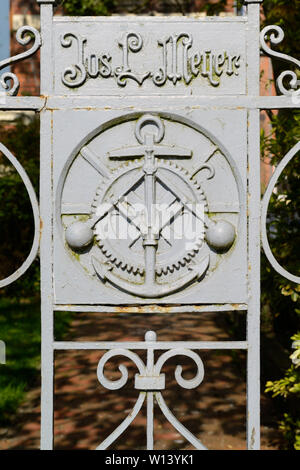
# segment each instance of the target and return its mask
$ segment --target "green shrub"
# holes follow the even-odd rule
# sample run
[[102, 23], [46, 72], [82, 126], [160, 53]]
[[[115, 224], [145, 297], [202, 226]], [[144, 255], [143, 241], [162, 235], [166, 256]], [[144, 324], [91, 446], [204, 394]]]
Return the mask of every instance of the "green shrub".
[[279, 428], [282, 432], [285, 439], [287, 448], [293, 447], [296, 450], [300, 450], [300, 381], [300, 332], [291, 338], [297, 344], [296, 349], [290, 357], [293, 363], [287, 371], [282, 379], [266, 382], [266, 393], [271, 392], [273, 397], [282, 397], [285, 401], [284, 406], [288, 411], [284, 412], [279, 424]]

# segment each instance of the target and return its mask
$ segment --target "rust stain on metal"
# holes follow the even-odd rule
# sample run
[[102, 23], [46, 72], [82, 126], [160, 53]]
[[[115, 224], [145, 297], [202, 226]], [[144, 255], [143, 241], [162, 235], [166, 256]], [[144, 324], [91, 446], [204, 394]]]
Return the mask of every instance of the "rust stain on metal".
[[146, 313], [144, 312], [153, 313], [170, 313], [174, 307], [175, 306], [165, 305], [157, 305], [153, 304], [155, 305], [151, 305], [129, 306], [116, 306], [115, 311], [117, 313]]
[[250, 449], [253, 449], [255, 441], [255, 428], [253, 428], [251, 434]]
[[40, 228], [39, 232], [40, 230], [39, 239], [39, 244], [40, 242], [43, 228], [43, 221], [40, 217]]

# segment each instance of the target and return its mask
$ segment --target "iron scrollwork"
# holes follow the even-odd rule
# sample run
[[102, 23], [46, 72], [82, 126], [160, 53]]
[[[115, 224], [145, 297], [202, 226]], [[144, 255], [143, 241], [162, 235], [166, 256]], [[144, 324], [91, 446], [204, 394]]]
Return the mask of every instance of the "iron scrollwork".
[[[267, 44], [268, 37], [271, 45], [277, 45], [283, 41], [284, 37], [284, 32], [280, 26], [276, 25], [271, 25], [264, 27], [260, 34], [260, 41], [262, 49], [266, 54], [272, 57], [275, 57], [282, 61], [288, 62], [294, 65], [300, 71], [300, 61], [286, 54], [275, 51]], [[298, 91], [299, 91], [299, 83], [296, 71], [291, 70], [288, 70], [281, 72], [276, 81], [279, 91], [284, 95], [292, 95]], [[289, 86], [285, 85], [285, 81], [288, 81]]]
[[[33, 41], [31, 48], [26, 51], [16, 55], [10, 58], [0, 61], [0, 70], [12, 64], [20, 61], [34, 54], [41, 46], [41, 36], [39, 32], [33, 27], [25, 25], [19, 28], [16, 34], [16, 38], [19, 44], [23, 46], [27, 45]], [[1, 85], [6, 91], [6, 95], [13, 96], [17, 95], [20, 85], [19, 79], [14, 73], [10, 72], [5, 72], [1, 75], [0, 80]], [[9, 81], [13, 82], [9, 86]]]
[[175, 370], [175, 377], [178, 384], [182, 387], [188, 389], [195, 388], [200, 385], [204, 377], [204, 366], [198, 354], [191, 350], [181, 347], [168, 350], [159, 357], [156, 363], [154, 363], [154, 352], [156, 344], [156, 333], [153, 331], [148, 331], [145, 336], [145, 340], [147, 347], [147, 364], [144, 363], [137, 354], [125, 348], [109, 350], [103, 355], [98, 364], [97, 375], [100, 384], [110, 390], [116, 390], [122, 388], [126, 383], [128, 379], [128, 371], [125, 365], [118, 365], [122, 376], [118, 380], [112, 381], [106, 378], [104, 374], [104, 368], [106, 364], [112, 357], [119, 356], [125, 357], [133, 361], [137, 368], [139, 373], [135, 375], [135, 389], [140, 391], [138, 398], [132, 410], [125, 419], [95, 450], [105, 450], [128, 428], [140, 411], [147, 398], [147, 446], [148, 450], [153, 450], [153, 399], [155, 399], [162, 412], [166, 418], [175, 428], [184, 437], [198, 450], [207, 450], [205, 446], [184, 426], [180, 423], [170, 410], [167, 405], [162, 395], [161, 391], [165, 389], [165, 374], [161, 374], [161, 369], [168, 359], [175, 356], [183, 356], [191, 358], [197, 366], [197, 374], [191, 379], [186, 379], [182, 377], [182, 366], [178, 364]]

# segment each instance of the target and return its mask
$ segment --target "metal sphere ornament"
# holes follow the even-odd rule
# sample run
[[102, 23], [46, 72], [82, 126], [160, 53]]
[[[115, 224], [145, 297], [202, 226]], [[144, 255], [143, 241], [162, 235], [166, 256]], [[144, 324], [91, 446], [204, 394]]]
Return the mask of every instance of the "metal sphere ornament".
[[93, 239], [94, 235], [93, 231], [90, 226], [86, 223], [81, 221], [77, 221], [70, 225], [66, 230], [65, 234], [66, 240], [69, 246], [74, 249], [82, 249], [90, 245]]
[[219, 220], [209, 225], [206, 234], [206, 240], [210, 247], [216, 250], [224, 250], [230, 248], [234, 241], [236, 235], [235, 231], [235, 227], [229, 222], [224, 220]]

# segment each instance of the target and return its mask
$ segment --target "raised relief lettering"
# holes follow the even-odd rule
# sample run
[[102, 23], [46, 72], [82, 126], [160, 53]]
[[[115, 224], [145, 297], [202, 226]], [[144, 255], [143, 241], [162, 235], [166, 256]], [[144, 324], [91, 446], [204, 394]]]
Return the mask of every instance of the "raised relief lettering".
[[[194, 50], [195, 45], [192, 35], [186, 32], [180, 32], [156, 41], [158, 51], [161, 50], [162, 54], [156, 55], [161, 61], [151, 70], [147, 70], [143, 62], [143, 54], [145, 47], [149, 47], [149, 40], [145, 41], [141, 34], [132, 31], [125, 33], [117, 43], [121, 51], [121, 57], [116, 57], [107, 51], [87, 53], [88, 47], [88, 39], [71, 32], [61, 35], [60, 43], [63, 48], [73, 48], [75, 53], [75, 63], [65, 68], [62, 74], [61, 79], [64, 85], [71, 88], [82, 86], [88, 79], [113, 79], [119, 87], [125, 87], [129, 80], [134, 81], [141, 87], [148, 78], [158, 88], [170, 81], [175, 87], [179, 81], [188, 86], [195, 80], [207, 79], [200, 84], [208, 84], [216, 88], [221, 84], [222, 76], [230, 77], [234, 75], [238, 76], [241, 63], [241, 54], [231, 54], [226, 51], [216, 51], [212, 49]], [[133, 54], [140, 58], [140, 70], [135, 70], [133, 64]]]
[[163, 86], [167, 79], [167, 43], [168, 43], [170, 39], [169, 37], [163, 40], [158, 40], [158, 45], [163, 47], [163, 63], [161, 67], [159, 67], [158, 71], [153, 74], [153, 83], [158, 86]]
[[118, 85], [122, 86], [126, 86], [128, 78], [136, 81], [141, 86], [143, 82], [150, 74], [150, 72], [147, 72], [141, 75], [134, 73], [129, 65], [129, 51], [136, 53], [142, 49], [143, 44], [143, 40], [140, 34], [129, 32], [131, 33], [126, 33], [122, 41], [119, 41], [119, 45], [123, 51], [123, 62], [122, 66], [116, 67], [115, 72], [116, 77], [117, 75], [117, 81]]
[[87, 71], [88, 76], [91, 78], [96, 78], [100, 76], [104, 78], [108, 78], [112, 75], [112, 71], [111, 66], [109, 63], [111, 60], [111, 56], [108, 54], [101, 54], [100, 57], [97, 57], [96, 54], [92, 54], [86, 58], [85, 63]]
[[72, 33], [68, 33], [61, 36], [61, 44], [64, 48], [68, 48], [72, 46], [74, 38], [77, 43], [77, 63], [66, 68], [62, 75], [62, 82], [67, 86], [72, 88], [81, 86], [85, 82], [87, 75], [86, 69], [83, 62], [84, 52], [84, 45], [86, 42], [85, 38], [81, 38]]
[[191, 36], [192, 35], [186, 35], [186, 36], [183, 40], [183, 77], [186, 84], [189, 84], [194, 76], [189, 72], [190, 67], [189, 66], [188, 55], [188, 51], [192, 46], [193, 40]]

